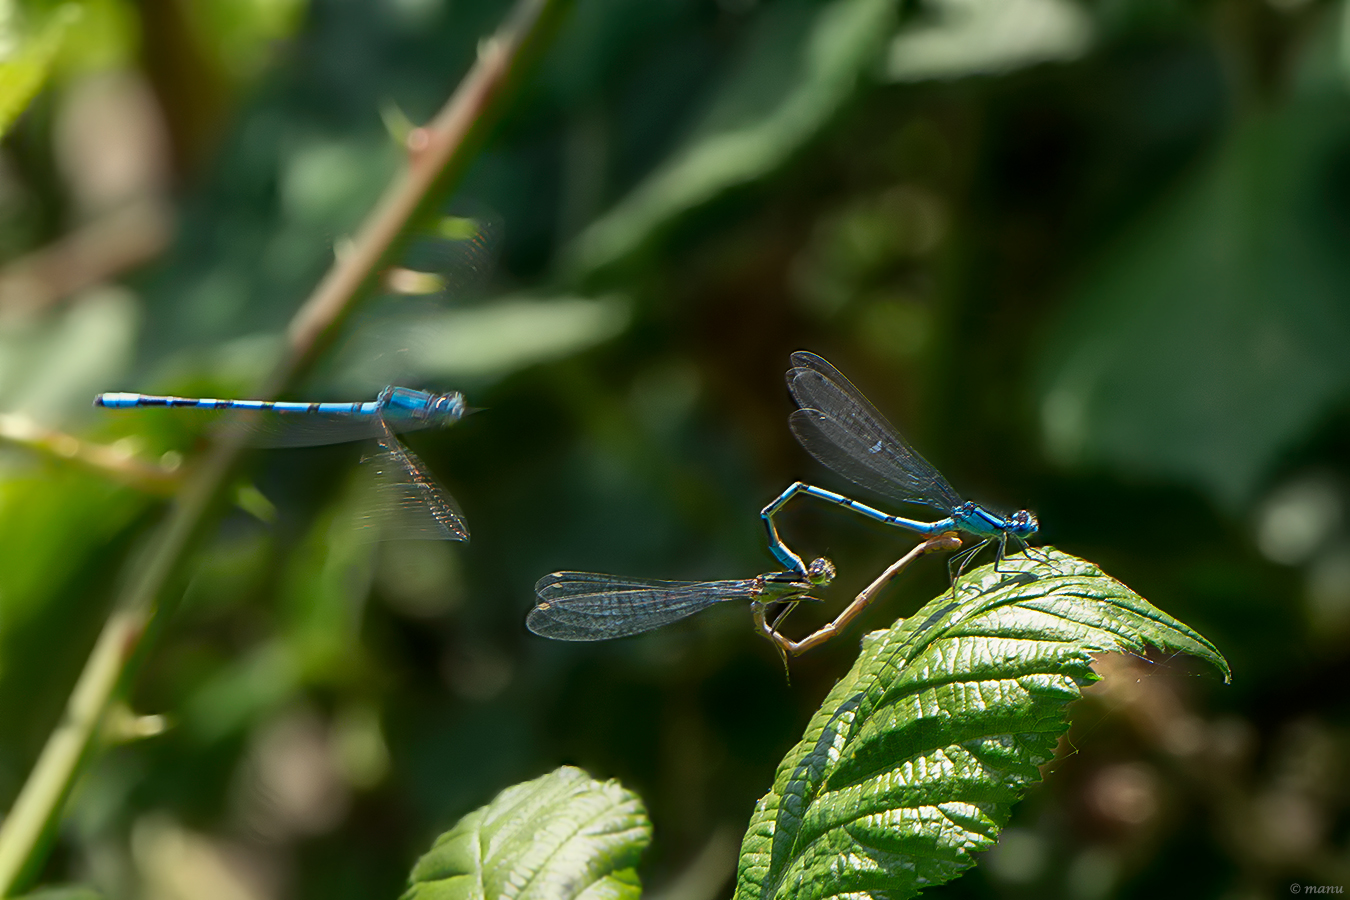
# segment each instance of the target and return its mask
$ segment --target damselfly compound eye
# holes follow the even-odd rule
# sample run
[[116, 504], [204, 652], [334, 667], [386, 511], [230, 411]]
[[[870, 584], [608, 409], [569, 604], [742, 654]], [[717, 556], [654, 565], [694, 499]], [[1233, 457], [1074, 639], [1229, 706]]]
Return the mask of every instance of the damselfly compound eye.
[[817, 558], [810, 563], [807, 569], [807, 578], [813, 585], [822, 585], [830, 583], [836, 575], [836, 569], [831, 560], [824, 558]]

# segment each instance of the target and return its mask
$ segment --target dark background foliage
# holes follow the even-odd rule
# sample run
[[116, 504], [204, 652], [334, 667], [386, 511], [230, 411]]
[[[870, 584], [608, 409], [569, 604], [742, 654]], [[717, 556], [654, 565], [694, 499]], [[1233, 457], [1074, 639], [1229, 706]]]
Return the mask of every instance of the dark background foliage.
[[[463, 389], [480, 412], [447, 431], [409, 439], [466, 509], [472, 543], [356, 545], [343, 536], [357, 448], [257, 453], [233, 509], [192, 564], [182, 607], [157, 644], [129, 698], [135, 712], [165, 716], [165, 733], [103, 751], [79, 784], [46, 879], [88, 881], [113, 897], [394, 897], [432, 837], [505, 786], [570, 762], [639, 791], [657, 829], [643, 881], [667, 899], [729, 896], [732, 861], [750, 811], [810, 714], [856, 653], [858, 634], [912, 610], [946, 584], [941, 560], [920, 562], [850, 634], [784, 671], [742, 609], [721, 609], [653, 635], [602, 646], [548, 644], [522, 627], [536, 578], [560, 567], [667, 578], [747, 577], [772, 568], [757, 511], [796, 478], [841, 487], [791, 440], [782, 376], [790, 350], [809, 347], [840, 365], [964, 494], [1004, 509], [1034, 508], [1047, 542], [1088, 558], [1212, 640], [1233, 664], [1231, 687], [1179, 659], [1104, 661], [1108, 679], [1079, 705], [1062, 753], [981, 867], [935, 894], [990, 897], [1260, 897], [1350, 878], [1347, 705], [1350, 635], [1350, 538], [1344, 518], [1350, 444], [1350, 109], [1343, 6], [1318, 0], [929, 0], [580, 0], [447, 208], [501, 223], [493, 275], [443, 304], [376, 302], [297, 396], [357, 400], [392, 377], [436, 390]], [[141, 461], [191, 464], [203, 424], [182, 415], [113, 415], [88, 408], [100, 389], [247, 397], [267, 370], [285, 324], [398, 166], [397, 121], [425, 119], [441, 104], [508, 7], [495, 0], [144, 3], [90, 2], [49, 88], [6, 139], [0, 171], [0, 405], [10, 413], [135, 451]], [[163, 500], [63, 460], [5, 446], [0, 470], [0, 797], [16, 795], [126, 574], [163, 512]], [[793, 546], [840, 566], [825, 608], [796, 613], [793, 630], [823, 621], [911, 543], [906, 536], [803, 501], [784, 517]], [[71, 234], [137, 247], [83, 278]]]

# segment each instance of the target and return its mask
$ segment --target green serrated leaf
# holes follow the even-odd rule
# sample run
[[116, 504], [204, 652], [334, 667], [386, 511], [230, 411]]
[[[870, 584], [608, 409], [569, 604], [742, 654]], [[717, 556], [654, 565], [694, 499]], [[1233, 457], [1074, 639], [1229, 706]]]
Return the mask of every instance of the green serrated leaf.
[[508, 788], [485, 806], [465, 816], [454, 828], [440, 836], [427, 854], [415, 865], [403, 900], [483, 900], [507, 896], [520, 900], [637, 900], [641, 892], [635, 866], [651, 838], [651, 826], [640, 798], [614, 781], [598, 782], [578, 768], [562, 767], [546, 776]]
[[860, 658], [815, 714], [804, 737], [780, 765], [772, 791], [758, 802], [741, 850], [736, 900], [839, 897], [897, 900], [953, 878], [973, 863], [971, 853], [992, 847], [1015, 802], [1040, 776], [1039, 767], [1052, 759], [1057, 740], [1067, 727], [1066, 704], [1080, 697], [1082, 687], [1095, 681], [1091, 653], [1106, 651], [1142, 652], [1146, 646], [1195, 655], [1213, 664], [1228, 680], [1228, 664], [1209, 642], [1085, 560], [1040, 547], [1031, 559], [1019, 556], [963, 576], [956, 597], [947, 591], [909, 618], [866, 638]]

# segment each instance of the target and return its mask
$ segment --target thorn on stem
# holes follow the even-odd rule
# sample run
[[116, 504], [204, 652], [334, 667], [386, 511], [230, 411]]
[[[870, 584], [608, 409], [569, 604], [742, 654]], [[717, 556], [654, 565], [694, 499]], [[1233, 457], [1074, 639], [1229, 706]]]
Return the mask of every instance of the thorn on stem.
[[428, 128], [419, 125], [408, 132], [404, 142], [409, 155], [414, 159], [425, 153], [431, 144], [431, 134]]
[[169, 725], [168, 720], [163, 715], [138, 715], [125, 703], [118, 703], [108, 710], [104, 718], [101, 729], [103, 739], [110, 744], [122, 744], [157, 736], [165, 732]]

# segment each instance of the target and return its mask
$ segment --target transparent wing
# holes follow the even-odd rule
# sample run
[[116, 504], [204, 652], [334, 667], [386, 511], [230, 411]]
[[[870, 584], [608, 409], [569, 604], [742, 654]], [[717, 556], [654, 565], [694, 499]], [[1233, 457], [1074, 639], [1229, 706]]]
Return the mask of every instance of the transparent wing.
[[345, 332], [340, 349], [324, 363], [323, 372], [333, 383], [363, 390], [411, 378], [425, 377], [428, 359], [439, 359], [436, 343], [424, 334], [426, 323], [443, 315], [451, 302], [470, 300], [483, 294], [498, 257], [504, 231], [501, 217], [485, 210], [470, 214], [445, 216], [413, 236], [398, 265], [384, 272], [382, 294], [365, 303]]
[[473, 216], [447, 216], [437, 221], [431, 232], [414, 235], [404, 255], [401, 264], [404, 269], [433, 275], [435, 280], [427, 283], [431, 290], [421, 292], [428, 296], [457, 299], [471, 294], [484, 283], [494, 267], [499, 253], [503, 231], [501, 218], [495, 214], [483, 212]]
[[682, 619], [717, 603], [754, 597], [758, 589], [756, 580], [739, 580], [700, 582], [678, 582], [623, 578], [599, 573], [557, 572], [540, 579], [535, 589], [540, 602], [527, 616], [526, 624], [531, 631], [546, 638], [569, 641], [596, 641], [635, 635]]
[[249, 445], [264, 448], [296, 448], [349, 442], [382, 437], [386, 429], [401, 433], [425, 429], [442, 423], [436, 420], [420, 419], [390, 419], [386, 424], [379, 416], [333, 413], [284, 413], [250, 410], [227, 410], [220, 413], [214, 428], [221, 433], [240, 434]]
[[961, 499], [942, 475], [916, 452], [850, 381], [821, 357], [803, 350], [791, 354], [792, 367], [786, 375], [789, 389], [800, 408], [789, 417], [790, 428], [799, 441], [818, 461], [859, 485], [904, 502], [921, 502], [949, 513], [961, 504]]
[[725, 591], [728, 586], [734, 587], [747, 583], [739, 580], [696, 582], [653, 579], [574, 571], [561, 571], [539, 578], [534, 590], [541, 600], [550, 601], [610, 591], [647, 590], [676, 592], [687, 589], [698, 589], [714, 594]]
[[397, 440], [387, 429], [379, 439], [379, 451], [363, 461], [374, 475], [373, 493], [366, 504], [361, 523], [371, 540], [469, 540], [469, 531], [463, 515], [455, 500], [437, 484], [420, 459]]

